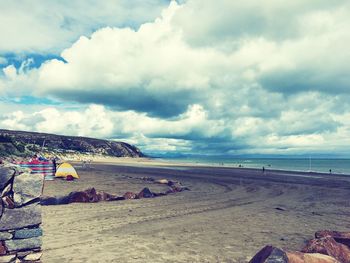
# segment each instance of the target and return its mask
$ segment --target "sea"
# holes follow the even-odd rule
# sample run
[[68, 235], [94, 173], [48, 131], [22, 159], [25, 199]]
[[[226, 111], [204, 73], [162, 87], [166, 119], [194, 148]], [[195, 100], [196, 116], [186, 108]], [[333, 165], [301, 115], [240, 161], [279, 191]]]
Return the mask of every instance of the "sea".
[[210, 156], [210, 157], [205, 156], [203, 157], [176, 157], [166, 158], [166, 161], [169, 161], [178, 163], [195, 164], [215, 166], [232, 167], [255, 168], [262, 169], [263, 166], [266, 169], [282, 170], [295, 171], [312, 172], [329, 173], [350, 175], [350, 159], [337, 159], [315, 158], [236, 158], [214, 157]]

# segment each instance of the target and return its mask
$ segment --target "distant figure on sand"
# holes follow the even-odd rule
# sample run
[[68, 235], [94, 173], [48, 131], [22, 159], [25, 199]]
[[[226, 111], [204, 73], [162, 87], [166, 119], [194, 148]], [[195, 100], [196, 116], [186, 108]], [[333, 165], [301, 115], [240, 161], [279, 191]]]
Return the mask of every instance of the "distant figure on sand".
[[329, 171], [330, 175], [332, 172], [332, 170], [330, 168]]
[[54, 157], [52, 160], [53, 167], [53, 171], [54, 175], [56, 173], [57, 163], [56, 165], [56, 160]]
[[265, 167], [263, 165], [262, 170], [264, 174], [265, 172]]

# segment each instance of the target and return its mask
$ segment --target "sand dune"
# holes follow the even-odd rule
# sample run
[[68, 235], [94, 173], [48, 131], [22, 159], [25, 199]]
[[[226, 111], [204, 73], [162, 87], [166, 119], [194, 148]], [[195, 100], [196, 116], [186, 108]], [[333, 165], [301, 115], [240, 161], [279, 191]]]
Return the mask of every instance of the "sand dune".
[[312, 238], [314, 232], [321, 229], [346, 230], [350, 229], [350, 204], [349, 200], [350, 188], [350, 177], [330, 175], [268, 171], [264, 175], [260, 170], [205, 167], [155, 167], [151, 165], [134, 165], [131, 160], [126, 165], [120, 162], [116, 164], [94, 163], [91, 170], [78, 169], [82, 178], [76, 182], [55, 181], [46, 183], [44, 191], [45, 195], [58, 195], [91, 187], [112, 193], [122, 194], [127, 191], [140, 191], [145, 185], [154, 191], [163, 190], [165, 186], [154, 184], [138, 179], [145, 176], [178, 180], [192, 190], [157, 198], [88, 204], [75, 204], [43, 207], [44, 251], [43, 262], [247, 262], [263, 245], [270, 244], [284, 248], [300, 249], [306, 240]]

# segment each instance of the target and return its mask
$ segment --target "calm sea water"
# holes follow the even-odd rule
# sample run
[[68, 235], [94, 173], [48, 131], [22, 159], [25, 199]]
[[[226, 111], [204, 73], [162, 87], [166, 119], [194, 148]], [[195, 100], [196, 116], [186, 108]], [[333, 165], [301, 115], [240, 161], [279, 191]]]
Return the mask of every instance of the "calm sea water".
[[174, 158], [166, 159], [175, 162], [181, 162], [202, 164], [213, 165], [219, 165], [231, 167], [236, 167], [257, 168], [261, 169], [263, 166], [267, 169], [289, 170], [298, 171], [312, 171], [316, 172], [329, 173], [330, 168], [333, 173], [346, 174], [350, 174], [350, 159], [323, 159], [303, 158], [297, 159], [275, 158], [234, 158], [202, 157], [199, 158]]

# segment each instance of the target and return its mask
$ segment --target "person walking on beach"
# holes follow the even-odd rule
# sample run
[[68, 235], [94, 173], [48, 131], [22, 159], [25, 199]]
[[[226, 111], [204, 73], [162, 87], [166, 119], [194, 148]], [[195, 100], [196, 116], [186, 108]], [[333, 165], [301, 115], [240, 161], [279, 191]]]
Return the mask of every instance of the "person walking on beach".
[[262, 170], [264, 174], [265, 172], [265, 167], [263, 165]]

